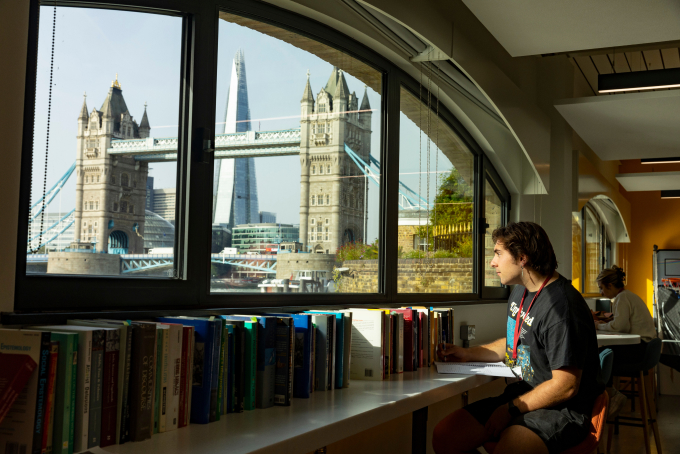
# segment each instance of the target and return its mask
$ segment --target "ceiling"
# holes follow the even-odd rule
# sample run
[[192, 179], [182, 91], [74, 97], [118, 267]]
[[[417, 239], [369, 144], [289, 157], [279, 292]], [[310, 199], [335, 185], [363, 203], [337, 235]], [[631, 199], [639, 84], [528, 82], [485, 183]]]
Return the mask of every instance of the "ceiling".
[[555, 107], [575, 131], [603, 161], [631, 159], [670, 157], [680, 156], [680, 90], [664, 90], [660, 91], [620, 94], [609, 96], [595, 96], [560, 100], [555, 103]]
[[581, 0], [559, 1], [531, 0], [462, 0], [472, 12], [513, 57], [609, 48], [680, 40], [680, 3], [676, 0], [607, 0], [603, 1]]
[[680, 190], [680, 172], [658, 172], [636, 173], [619, 174], [615, 177], [623, 187], [629, 192], [640, 191], [676, 190]]

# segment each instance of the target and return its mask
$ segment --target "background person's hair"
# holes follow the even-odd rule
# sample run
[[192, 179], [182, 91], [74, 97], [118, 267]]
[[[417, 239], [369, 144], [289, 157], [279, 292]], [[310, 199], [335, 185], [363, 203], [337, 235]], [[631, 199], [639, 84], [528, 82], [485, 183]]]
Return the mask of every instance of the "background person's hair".
[[525, 266], [530, 268], [542, 275], [551, 277], [558, 266], [554, 250], [546, 232], [540, 225], [532, 222], [510, 222], [507, 226], [497, 228], [493, 232], [492, 237], [494, 244], [499, 240], [515, 260], [519, 260], [522, 255], [526, 255], [527, 259]]
[[622, 268], [621, 268], [613, 264], [612, 268], [608, 268], [601, 271], [596, 280], [598, 282], [602, 284], [603, 286], [612, 285], [616, 288], [623, 288], [625, 284], [625, 277], [626, 275]]

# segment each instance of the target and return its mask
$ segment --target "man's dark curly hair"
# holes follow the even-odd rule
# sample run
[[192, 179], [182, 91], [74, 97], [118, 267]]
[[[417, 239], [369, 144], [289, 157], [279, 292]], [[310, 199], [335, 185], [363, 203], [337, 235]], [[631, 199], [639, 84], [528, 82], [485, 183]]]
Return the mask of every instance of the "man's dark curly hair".
[[538, 224], [531, 222], [510, 222], [507, 226], [497, 228], [493, 232], [492, 237], [494, 244], [498, 241], [507, 249], [515, 260], [519, 260], [522, 255], [526, 255], [527, 259], [525, 266], [529, 267], [544, 276], [551, 276], [558, 266], [555, 254], [551, 243], [545, 230]]

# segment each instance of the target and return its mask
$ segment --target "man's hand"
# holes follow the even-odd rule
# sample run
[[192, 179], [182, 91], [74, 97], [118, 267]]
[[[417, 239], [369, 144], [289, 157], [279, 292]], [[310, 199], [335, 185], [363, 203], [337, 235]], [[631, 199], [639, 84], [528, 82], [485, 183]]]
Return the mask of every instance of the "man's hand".
[[464, 362], [468, 361], [467, 357], [468, 349], [467, 349], [451, 344], [440, 343], [437, 346], [436, 354], [440, 361], [447, 362]]
[[498, 439], [503, 431], [508, 425], [512, 419], [507, 404], [503, 404], [497, 408], [488, 420], [485, 426], [486, 434], [487, 438], [492, 439]]

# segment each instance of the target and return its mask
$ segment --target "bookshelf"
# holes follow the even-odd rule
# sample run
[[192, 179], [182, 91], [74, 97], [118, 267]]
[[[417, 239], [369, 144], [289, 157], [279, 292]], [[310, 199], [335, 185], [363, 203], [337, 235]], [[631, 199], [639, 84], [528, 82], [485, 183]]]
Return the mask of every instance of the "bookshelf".
[[223, 415], [220, 421], [204, 425], [195, 424], [170, 432], [155, 435], [149, 440], [88, 450], [93, 453], [147, 454], [151, 452], [176, 453], [197, 452], [203, 454], [238, 454], [271, 452], [284, 453], [306, 453], [379, 425], [396, 418], [416, 411], [440, 401], [493, 381], [493, 377], [479, 376], [439, 375], [433, 367], [420, 369], [416, 372], [405, 372], [385, 381], [352, 381], [349, 388], [325, 392], [315, 392], [310, 399], [294, 399], [291, 407], [275, 407], [262, 410], [258, 409], [238, 414]]

